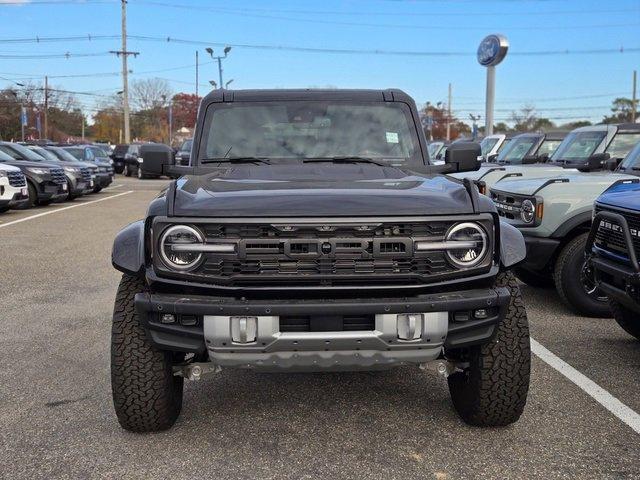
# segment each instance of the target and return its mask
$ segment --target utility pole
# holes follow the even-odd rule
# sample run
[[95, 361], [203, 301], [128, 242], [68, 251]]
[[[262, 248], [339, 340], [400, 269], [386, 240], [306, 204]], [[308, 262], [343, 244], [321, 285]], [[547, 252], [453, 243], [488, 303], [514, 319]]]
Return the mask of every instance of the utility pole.
[[128, 84], [128, 56], [131, 55], [135, 56], [139, 55], [139, 52], [127, 51], [127, 44], [126, 21], [126, 8], [127, 0], [121, 0], [122, 32], [122, 49], [119, 51], [111, 51], [109, 52], [122, 58], [123, 95], [122, 97], [124, 120], [124, 142], [128, 144], [131, 140], [130, 131], [129, 89]]
[[219, 78], [219, 88], [222, 89], [224, 88], [223, 77], [222, 60], [227, 58], [228, 53], [232, 50], [230, 46], [228, 46], [223, 49], [224, 56], [214, 56], [214, 50], [211, 48], [206, 48], [205, 51], [210, 55], [212, 59], [217, 59], [218, 64]]
[[85, 118], [83, 112], [81, 112], [81, 137], [83, 144], [85, 140]]
[[196, 60], [195, 67], [195, 90], [196, 98], [198, 98], [199, 77], [199, 54], [198, 50], [196, 50], [195, 55]]
[[450, 142], [451, 132], [450, 126], [452, 117], [451, 113], [452, 91], [452, 85], [453, 84], [449, 83], [448, 88], [448, 110], [447, 114], [446, 133], [446, 140]]
[[48, 137], [48, 76], [45, 76], [44, 97], [44, 138], [47, 139]]
[[637, 100], [636, 92], [637, 84], [637, 72], [635, 69], [633, 72], [632, 99], [631, 112], [631, 122], [634, 123], [636, 122], [636, 114], [637, 108], [636, 110]]

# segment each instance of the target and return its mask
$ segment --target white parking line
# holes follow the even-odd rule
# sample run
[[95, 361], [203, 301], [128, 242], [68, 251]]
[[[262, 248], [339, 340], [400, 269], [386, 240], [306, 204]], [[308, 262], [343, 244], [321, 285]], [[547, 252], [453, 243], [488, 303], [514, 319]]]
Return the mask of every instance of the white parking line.
[[87, 202], [75, 204], [73, 205], [44, 212], [34, 215], [16, 220], [0, 225], [0, 228], [8, 227], [9, 226], [37, 218], [51, 214], [56, 213], [70, 209], [100, 202], [115, 198], [120, 196], [129, 194], [134, 192], [132, 191], [127, 191], [125, 192], [119, 193], [111, 196]]
[[125, 186], [122, 184], [117, 184], [103, 189], [103, 191], [106, 191], [119, 188]]
[[636, 433], [640, 434], [640, 415], [583, 374], [565, 362], [532, 338], [531, 339], [531, 348], [533, 353], [568, 379], [580, 388], [620, 420], [633, 429]]

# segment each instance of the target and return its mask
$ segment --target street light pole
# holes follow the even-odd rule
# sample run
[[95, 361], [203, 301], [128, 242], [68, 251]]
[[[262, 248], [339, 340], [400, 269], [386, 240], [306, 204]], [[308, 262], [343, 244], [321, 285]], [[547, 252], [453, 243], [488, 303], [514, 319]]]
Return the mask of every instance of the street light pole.
[[214, 50], [208, 46], [205, 50], [210, 55], [212, 59], [217, 60], [218, 64], [219, 76], [219, 89], [223, 89], [224, 84], [223, 82], [223, 78], [222, 59], [226, 58], [232, 47], [228, 46], [223, 49], [224, 56], [214, 56]]

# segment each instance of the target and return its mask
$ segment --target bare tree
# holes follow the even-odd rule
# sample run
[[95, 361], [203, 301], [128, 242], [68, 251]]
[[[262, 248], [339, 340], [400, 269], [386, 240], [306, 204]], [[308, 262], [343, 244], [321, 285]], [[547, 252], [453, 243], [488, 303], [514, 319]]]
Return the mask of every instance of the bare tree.
[[170, 101], [173, 93], [169, 83], [165, 80], [157, 78], [151, 78], [134, 82], [131, 89], [132, 93], [132, 102], [136, 110], [152, 110], [164, 106], [168, 100]]

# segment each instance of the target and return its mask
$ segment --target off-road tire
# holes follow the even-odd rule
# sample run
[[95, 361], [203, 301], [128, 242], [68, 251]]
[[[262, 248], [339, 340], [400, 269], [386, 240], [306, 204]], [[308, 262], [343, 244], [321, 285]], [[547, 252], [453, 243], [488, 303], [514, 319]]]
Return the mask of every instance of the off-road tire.
[[146, 178], [146, 176], [143, 172], [142, 168], [139, 166], [137, 170], [137, 178], [142, 180]]
[[451, 354], [459, 359], [467, 360], [469, 366], [461, 372], [456, 372], [448, 377], [449, 388], [454, 407], [460, 416], [467, 424], [483, 427], [495, 427], [508, 425], [518, 420], [525, 407], [529, 386], [531, 357], [528, 321], [525, 308], [515, 276], [509, 270], [499, 274], [495, 282], [495, 287], [508, 287], [511, 293], [511, 298], [506, 316], [497, 327], [497, 331], [490, 343], [469, 348], [462, 352], [447, 352], [447, 357]]
[[614, 318], [620, 327], [626, 332], [640, 341], [640, 314], [637, 313], [610, 299], [610, 308]]
[[529, 286], [536, 288], [554, 288], [554, 283], [553, 276], [548, 274], [547, 275], [535, 272], [525, 269], [521, 267], [515, 267], [513, 270], [518, 279]]
[[584, 252], [588, 233], [584, 233], [579, 235], [567, 243], [560, 253], [557, 259], [554, 270], [554, 279], [557, 292], [564, 303], [577, 313], [584, 316], [601, 318], [606, 317], [611, 317], [611, 312], [609, 306], [608, 301], [600, 301], [595, 298], [588, 295], [583, 286], [581, 280], [582, 271], [585, 261], [585, 257]]
[[146, 291], [145, 283], [137, 277], [123, 275], [118, 290], [114, 307], [111, 344], [111, 380], [114, 405], [119, 423], [124, 429], [135, 432], [148, 432], [166, 430], [174, 424], [180, 413], [182, 405], [183, 378], [173, 375], [173, 354], [159, 350], [150, 343], [140, 322], [134, 307], [134, 295]]
[[124, 168], [123, 166], [123, 175], [125, 175], [127, 177], [131, 177], [132, 173], [130, 168], [129, 168], [128, 164], [125, 164]]

